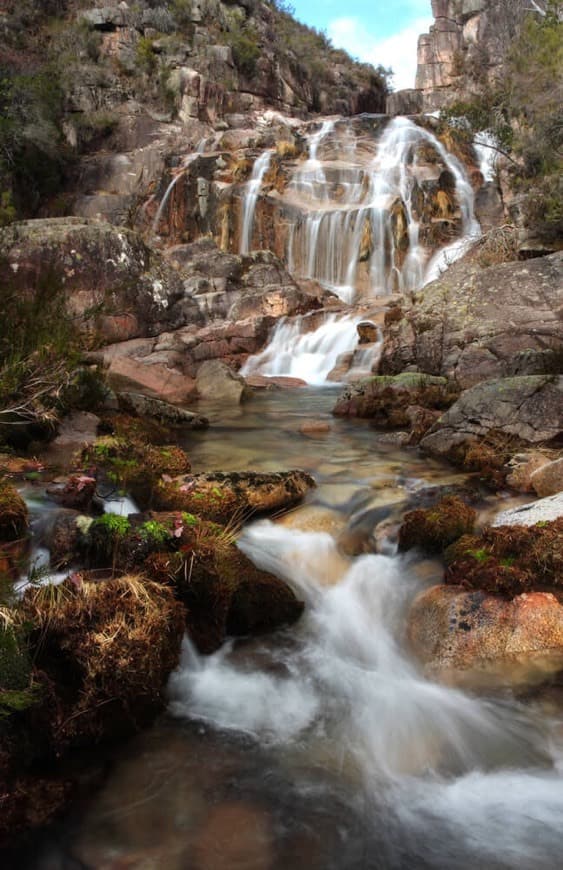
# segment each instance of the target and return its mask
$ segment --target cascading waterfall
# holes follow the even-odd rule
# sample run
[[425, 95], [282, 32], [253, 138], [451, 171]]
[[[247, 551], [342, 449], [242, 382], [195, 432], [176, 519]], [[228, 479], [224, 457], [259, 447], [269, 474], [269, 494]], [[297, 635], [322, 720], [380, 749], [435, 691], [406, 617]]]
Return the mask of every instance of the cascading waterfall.
[[[210, 657], [199, 657], [187, 643], [182, 664], [171, 680], [172, 712], [175, 716], [199, 719], [216, 727], [250, 734], [262, 744], [286, 748], [298, 772], [312, 757], [331, 758], [340, 775], [351, 781], [368, 809], [367, 823], [379, 828], [377, 867], [473, 868], [480, 861], [496, 870], [521, 870], [525, 867], [552, 868], [561, 847], [560, 821], [563, 816], [563, 792], [555, 770], [561, 763], [561, 742], [553, 720], [551, 744], [533, 714], [514, 702], [482, 698], [424, 679], [402, 648], [401, 627], [408, 602], [419, 586], [404, 560], [378, 555], [361, 556], [348, 567], [343, 561], [337, 585], [326, 585], [327, 564], [339, 564], [336, 544], [327, 533], [298, 531], [263, 521], [246, 530], [238, 545], [258, 566], [290, 582], [309, 605], [293, 645], [277, 644], [263, 669], [254, 659], [246, 665], [232, 655], [229, 645]], [[353, 867], [377, 865], [357, 862]]]
[[[327, 120], [308, 136], [308, 159], [297, 167], [282, 197], [289, 219], [287, 253], [288, 269], [299, 278], [312, 279], [336, 293], [346, 303], [351, 303], [359, 296], [368, 298], [396, 291], [409, 294], [435, 278], [465, 252], [481, 231], [474, 215], [474, 193], [463, 166], [432, 133], [403, 116], [389, 120], [377, 141], [372, 127], [380, 119], [365, 117], [359, 119]], [[283, 323], [276, 329], [266, 350], [248, 361], [244, 373], [297, 376], [317, 385], [332, 370], [337, 355], [353, 351], [357, 343], [351, 319], [333, 318], [324, 322], [316, 332], [305, 335], [300, 331], [307, 322]], [[256, 161], [244, 200], [241, 252], [249, 250], [253, 220], [262, 179], [271, 161], [269, 150]], [[425, 202], [428, 190], [440, 193], [441, 220], [458, 232], [458, 236], [432, 256], [432, 247], [422, 236], [423, 221], [432, 222], [434, 204]], [[371, 371], [373, 359], [353, 362], [354, 375]], [[324, 365], [319, 355], [331, 351], [331, 355]]]
[[186, 155], [182, 161], [180, 168], [176, 171], [163, 196], [153, 221], [152, 228], [152, 235], [156, 234], [163, 214], [167, 204], [174, 189], [179, 180], [184, 176], [191, 163], [193, 163], [197, 157], [204, 153], [208, 142], [208, 138], [202, 138], [199, 142], [195, 151]]
[[[269, 343], [263, 352], [250, 358], [240, 372], [245, 376], [258, 373], [265, 376], [283, 376], [299, 378], [313, 385], [323, 385], [342, 354], [354, 353], [358, 340], [357, 325], [363, 319], [358, 316], [327, 314], [319, 328], [306, 332], [306, 318], [282, 319], [277, 325]], [[351, 361], [357, 373], [366, 375], [370, 373], [373, 363], [380, 349], [380, 343], [375, 343], [367, 348], [357, 350], [357, 357]]]
[[[393, 290], [411, 292], [423, 285], [425, 268], [430, 250], [420, 242], [420, 185], [427, 171], [419, 156], [420, 148], [430, 147], [451, 175], [461, 220], [460, 238], [474, 237], [480, 231], [473, 213], [473, 191], [460, 162], [450, 154], [433, 134], [406, 118], [398, 117], [389, 121], [378, 142], [365, 136], [351, 136], [350, 122], [328, 122], [310, 137], [310, 157], [295, 173], [287, 188], [287, 197], [300, 212], [290, 227], [288, 249], [289, 268], [298, 276], [317, 280], [347, 302], [352, 302], [360, 288], [359, 264], [366, 261], [367, 267], [363, 291], [365, 295], [387, 294]], [[319, 153], [326, 154], [322, 162]]]
[[247, 254], [251, 251], [254, 217], [255, 210], [263, 179], [269, 168], [271, 161], [272, 151], [265, 151], [255, 162], [250, 179], [247, 183], [242, 203], [242, 226], [240, 246], [240, 254]]

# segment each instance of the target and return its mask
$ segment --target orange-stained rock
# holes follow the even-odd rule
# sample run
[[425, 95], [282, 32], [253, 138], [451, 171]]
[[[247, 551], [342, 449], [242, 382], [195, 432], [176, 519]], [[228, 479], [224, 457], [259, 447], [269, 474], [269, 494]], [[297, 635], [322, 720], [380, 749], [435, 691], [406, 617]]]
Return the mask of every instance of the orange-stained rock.
[[305, 421], [300, 427], [301, 434], [312, 436], [324, 435], [331, 431], [331, 427], [328, 422], [320, 420], [312, 420], [308, 421]]
[[556, 596], [547, 592], [532, 592], [519, 595], [511, 600], [477, 591], [467, 591], [460, 586], [438, 585], [424, 591], [415, 599], [408, 616], [407, 634], [412, 649], [429, 675], [450, 682], [468, 684], [484, 683], [522, 685], [539, 681], [563, 669], [563, 606]]
[[546, 464], [537, 469], [531, 476], [531, 485], [539, 497], [544, 497], [554, 495], [563, 490], [563, 457]]

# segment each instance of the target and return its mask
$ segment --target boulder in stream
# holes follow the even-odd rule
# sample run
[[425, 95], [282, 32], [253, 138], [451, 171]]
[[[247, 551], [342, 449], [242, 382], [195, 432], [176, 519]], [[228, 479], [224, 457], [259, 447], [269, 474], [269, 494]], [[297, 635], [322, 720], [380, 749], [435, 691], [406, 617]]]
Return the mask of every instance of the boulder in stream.
[[447, 379], [414, 372], [405, 372], [395, 376], [374, 376], [348, 386], [338, 399], [333, 411], [336, 416], [346, 416], [366, 418], [373, 420], [375, 426], [382, 428], [410, 427], [412, 420], [409, 411], [412, 407], [439, 410], [447, 409], [455, 397], [449, 390]]

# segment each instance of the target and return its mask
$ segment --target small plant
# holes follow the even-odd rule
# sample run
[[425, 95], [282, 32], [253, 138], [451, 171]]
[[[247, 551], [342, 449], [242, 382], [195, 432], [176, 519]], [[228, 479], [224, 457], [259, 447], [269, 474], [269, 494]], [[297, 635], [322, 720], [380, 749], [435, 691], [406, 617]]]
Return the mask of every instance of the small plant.
[[145, 542], [152, 545], [157, 546], [169, 541], [170, 541], [171, 535], [170, 531], [165, 526], [158, 522], [153, 520], [149, 520], [142, 524], [139, 530], [140, 537]]

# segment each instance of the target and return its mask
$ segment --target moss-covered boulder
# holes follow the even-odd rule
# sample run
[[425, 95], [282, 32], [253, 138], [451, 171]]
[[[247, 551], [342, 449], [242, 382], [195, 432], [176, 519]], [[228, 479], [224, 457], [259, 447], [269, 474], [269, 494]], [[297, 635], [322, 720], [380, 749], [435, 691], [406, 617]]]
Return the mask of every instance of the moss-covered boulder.
[[148, 560], [147, 569], [152, 578], [173, 585], [177, 594], [187, 607], [187, 625], [190, 636], [201, 653], [210, 653], [219, 648], [227, 636], [240, 636], [266, 633], [297, 620], [303, 612], [303, 604], [286, 583], [274, 576], [257, 568], [237, 547], [231, 534], [224, 528], [213, 523], [200, 521], [192, 529], [180, 551], [170, 554], [160, 553]]
[[225, 524], [232, 522], [234, 518], [241, 520], [250, 516], [270, 514], [287, 509], [299, 503], [315, 485], [314, 479], [307, 473], [298, 469], [280, 472], [211, 472], [178, 477], [170, 481], [162, 480], [154, 493], [153, 504], [158, 510], [180, 510], [195, 514], [201, 518]]
[[163, 475], [170, 478], [189, 472], [191, 467], [187, 454], [178, 446], [173, 444], [156, 445], [143, 441], [140, 437], [104, 436], [83, 451], [81, 459], [81, 464], [99, 479], [107, 481], [111, 485], [120, 487], [130, 492], [142, 508], [149, 508], [153, 501], [155, 492], [162, 480]]
[[27, 531], [29, 517], [27, 507], [23, 499], [14, 486], [4, 479], [0, 479], [0, 542], [13, 541], [23, 537]]
[[487, 528], [479, 536], [464, 535], [447, 549], [446, 554], [448, 565], [445, 578], [446, 583], [503, 595], [512, 596], [539, 588], [563, 587], [563, 518], [550, 522], [541, 522], [531, 526], [502, 526]]
[[410, 511], [405, 514], [400, 528], [398, 537], [399, 549], [403, 551], [418, 547], [430, 553], [439, 553], [463, 535], [472, 533], [476, 518], [476, 511], [456, 495], [444, 496], [433, 508]]
[[21, 619], [30, 626], [29, 645], [36, 670], [44, 675], [52, 688], [53, 698], [50, 712], [51, 752], [58, 753], [72, 745], [87, 745], [126, 734], [149, 722], [163, 706], [165, 684], [170, 673], [177, 666], [185, 621], [184, 608], [169, 589], [138, 576], [129, 576], [102, 582], [86, 582], [76, 575], [57, 587], [50, 586], [27, 590], [21, 606]]
[[[406, 372], [395, 376], [375, 376], [349, 385], [339, 397], [333, 411], [333, 415], [365, 418], [373, 420], [374, 425], [384, 429], [411, 428], [412, 424], [413, 408], [437, 411], [447, 409], [455, 399], [445, 378], [420, 373]], [[427, 429], [435, 420], [431, 416], [427, 421]]]

